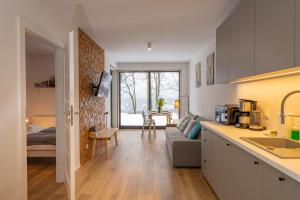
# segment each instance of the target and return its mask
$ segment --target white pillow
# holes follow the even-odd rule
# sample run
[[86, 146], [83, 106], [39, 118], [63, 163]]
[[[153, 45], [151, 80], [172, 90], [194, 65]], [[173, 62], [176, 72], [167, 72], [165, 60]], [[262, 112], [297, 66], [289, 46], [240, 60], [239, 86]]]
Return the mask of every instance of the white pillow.
[[188, 134], [193, 127], [194, 125], [197, 121], [198, 120], [190, 120], [190, 121], [186, 128], [184, 129], [183, 133], [187, 138], [188, 136]]
[[44, 128], [39, 125], [35, 124], [31, 124], [30, 126], [29, 124], [29, 131], [28, 129], [27, 134], [37, 133], [44, 129], [46, 128]]
[[177, 127], [179, 130], [180, 128], [184, 122], [188, 119], [188, 116], [181, 118], [177, 124], [176, 128]]

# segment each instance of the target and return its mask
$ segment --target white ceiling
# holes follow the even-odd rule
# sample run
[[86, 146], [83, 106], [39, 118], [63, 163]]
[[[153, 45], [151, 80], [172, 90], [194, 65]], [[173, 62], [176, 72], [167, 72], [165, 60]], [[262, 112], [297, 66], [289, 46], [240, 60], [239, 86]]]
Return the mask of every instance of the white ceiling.
[[[175, 61], [188, 61], [201, 50], [204, 45], [214, 36], [216, 27], [222, 22], [239, 0], [83, 0], [48, 0], [49, 3], [56, 7], [65, 11], [80, 5], [84, 10], [90, 25], [93, 30], [95, 39], [116, 62], [152, 62]], [[146, 50], [146, 43], [149, 41], [153, 42], [153, 50], [150, 52]]]
[[27, 32], [26, 35], [26, 53], [28, 53], [30, 55], [52, 55], [54, 54], [56, 49], [54, 45], [44, 39], [40, 38], [34, 34]]

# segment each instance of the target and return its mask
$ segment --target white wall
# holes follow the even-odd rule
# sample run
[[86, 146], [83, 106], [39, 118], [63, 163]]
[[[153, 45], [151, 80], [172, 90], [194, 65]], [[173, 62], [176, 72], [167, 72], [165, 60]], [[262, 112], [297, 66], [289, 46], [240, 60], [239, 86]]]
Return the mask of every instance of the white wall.
[[20, 103], [19, 86], [20, 81], [19, 77], [18, 60], [18, 34], [17, 16], [21, 15], [43, 30], [46, 33], [53, 38], [63, 43], [64, 39], [65, 26], [62, 21], [63, 16], [56, 10], [50, 7], [42, 1], [34, 0], [10, 0], [8, 1], [2, 1], [0, 8], [0, 45], [0, 53], [1, 57], [0, 62], [0, 89], [1, 93], [0, 102], [0, 158], [1, 162], [0, 173], [0, 199], [21, 199], [20, 193], [21, 195], [20, 187], [21, 183], [20, 164], [22, 158], [19, 153], [20, 147], [19, 139], [21, 134], [19, 124], [21, 124], [20, 119], [21, 114], [19, 108]]
[[[111, 96], [111, 92], [113, 91], [109, 91], [108, 97], [106, 98], [105, 99], [105, 111], [109, 112], [108, 113], [107, 120], [107, 126], [110, 127], [111, 127], [111, 115], [112, 117], [111, 108], [111, 103], [112, 101]], [[109, 54], [105, 52], [105, 71], [109, 72], [110, 74], [111, 66], [115, 68], [116, 66], [116, 65], [115, 61], [111, 58]]]
[[26, 113], [28, 118], [35, 116], [47, 115], [48, 116], [56, 116], [55, 95], [55, 88], [38, 88], [34, 87], [34, 83], [38, 83], [40, 82], [49, 80], [50, 77], [55, 75], [55, 59], [54, 55], [27, 55], [26, 64], [26, 80], [27, 84], [26, 91], [27, 100], [26, 104]]
[[[190, 95], [190, 109], [192, 113], [196, 113], [208, 119], [214, 119], [214, 111], [216, 105], [231, 104], [237, 102], [236, 85], [226, 84], [222, 84], [206, 85], [206, 69], [207, 65], [206, 62], [206, 58], [210, 53], [215, 52], [215, 39], [211, 39], [208, 43], [204, 45], [204, 47], [200, 53], [191, 60], [190, 67], [190, 79], [189, 83]], [[195, 65], [201, 61], [201, 87], [197, 88], [195, 86]]]
[[118, 118], [118, 114], [119, 106], [118, 108], [119, 100], [119, 96], [118, 98], [119, 91], [119, 87], [118, 72], [119, 71], [115, 70], [112, 75], [112, 100], [111, 98], [112, 104], [112, 127], [116, 128], [117, 127], [118, 127], [119, 120]]

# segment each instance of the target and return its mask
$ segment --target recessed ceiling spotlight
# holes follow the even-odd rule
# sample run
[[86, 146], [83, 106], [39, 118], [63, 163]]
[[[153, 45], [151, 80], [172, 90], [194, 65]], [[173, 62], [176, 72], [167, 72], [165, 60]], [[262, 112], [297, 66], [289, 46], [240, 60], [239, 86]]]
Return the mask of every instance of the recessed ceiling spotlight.
[[147, 44], [147, 50], [150, 51], [152, 50], [152, 44], [153, 43], [149, 42]]

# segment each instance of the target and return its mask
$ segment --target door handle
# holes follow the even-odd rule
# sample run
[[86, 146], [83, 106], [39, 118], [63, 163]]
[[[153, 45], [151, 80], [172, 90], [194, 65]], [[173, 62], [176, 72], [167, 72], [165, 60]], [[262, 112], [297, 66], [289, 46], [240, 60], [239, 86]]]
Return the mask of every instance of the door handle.
[[74, 115], [73, 117], [74, 114], [73, 109], [73, 105], [71, 105], [70, 110], [70, 114], [71, 120], [70, 118], [71, 122], [71, 126], [73, 126], [74, 122]]
[[284, 177], [280, 177], [278, 178], [280, 182], [284, 181], [286, 179]]

